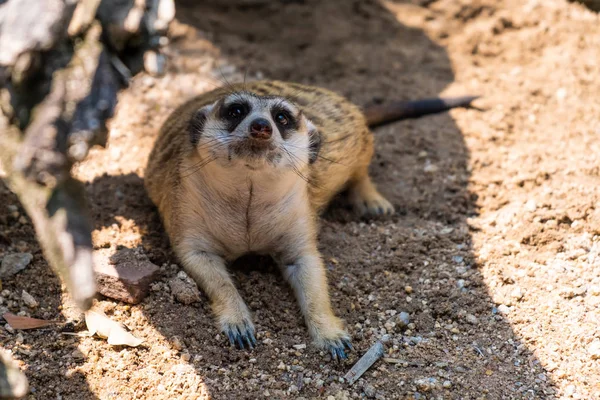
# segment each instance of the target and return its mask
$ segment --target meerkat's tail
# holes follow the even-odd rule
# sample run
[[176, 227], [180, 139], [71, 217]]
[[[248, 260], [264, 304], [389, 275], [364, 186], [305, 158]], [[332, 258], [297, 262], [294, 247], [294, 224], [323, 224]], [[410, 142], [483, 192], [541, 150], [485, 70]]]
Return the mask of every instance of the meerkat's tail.
[[413, 118], [418, 118], [425, 115], [433, 114], [443, 112], [456, 107], [466, 107], [470, 106], [472, 102], [481, 96], [461, 96], [463, 97], [439, 98], [435, 98], [410, 101], [397, 101], [386, 104], [368, 106], [363, 109], [369, 127], [373, 127], [396, 121]]

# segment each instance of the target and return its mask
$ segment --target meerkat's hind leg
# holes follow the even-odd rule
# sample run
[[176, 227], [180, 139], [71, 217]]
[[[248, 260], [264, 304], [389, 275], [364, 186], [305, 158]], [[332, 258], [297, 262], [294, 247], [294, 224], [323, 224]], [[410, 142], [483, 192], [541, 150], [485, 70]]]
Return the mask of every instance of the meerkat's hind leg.
[[255, 330], [249, 310], [236, 288], [226, 268], [225, 261], [217, 255], [195, 250], [191, 250], [186, 252], [180, 257], [185, 270], [198, 284], [205, 292], [211, 301], [212, 308], [220, 328], [227, 337], [232, 345], [242, 349], [247, 345], [250, 349], [258, 344], [254, 335]]
[[394, 206], [380, 194], [368, 174], [368, 168], [363, 168], [355, 177], [351, 179], [348, 192], [349, 200], [357, 212], [361, 215], [392, 215], [394, 212]]

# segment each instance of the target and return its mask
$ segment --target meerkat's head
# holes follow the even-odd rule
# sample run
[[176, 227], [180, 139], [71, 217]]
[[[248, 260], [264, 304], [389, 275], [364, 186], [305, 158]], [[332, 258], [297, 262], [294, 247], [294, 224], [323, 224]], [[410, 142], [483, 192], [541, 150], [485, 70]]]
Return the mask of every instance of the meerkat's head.
[[223, 167], [241, 167], [253, 170], [267, 168], [285, 168], [301, 170], [307, 165], [315, 161], [320, 147], [320, 137], [314, 125], [306, 118], [298, 107], [283, 97], [271, 96], [262, 96], [247, 92], [235, 92], [227, 94], [219, 100], [196, 111], [189, 125], [190, 140], [202, 158], [210, 162], [215, 161]]

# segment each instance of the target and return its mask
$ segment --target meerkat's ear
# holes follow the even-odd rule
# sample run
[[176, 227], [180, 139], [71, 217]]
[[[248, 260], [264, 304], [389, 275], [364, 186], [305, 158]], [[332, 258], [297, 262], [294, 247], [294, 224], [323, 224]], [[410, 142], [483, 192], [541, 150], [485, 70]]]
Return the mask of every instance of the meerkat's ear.
[[306, 125], [308, 130], [309, 142], [309, 164], [314, 163], [317, 159], [321, 148], [322, 142], [321, 134], [313, 124], [308, 120], [306, 120]]
[[191, 118], [188, 125], [188, 133], [190, 141], [193, 145], [197, 145], [203, 132], [205, 123], [209, 114], [210, 114], [213, 109], [215, 104], [211, 104], [201, 108], [194, 113]]

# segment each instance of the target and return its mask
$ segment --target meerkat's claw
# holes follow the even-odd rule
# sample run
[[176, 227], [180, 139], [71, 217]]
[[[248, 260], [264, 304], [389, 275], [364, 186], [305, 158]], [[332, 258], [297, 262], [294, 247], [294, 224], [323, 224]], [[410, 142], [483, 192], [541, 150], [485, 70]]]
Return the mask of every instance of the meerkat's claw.
[[345, 338], [340, 340], [325, 340], [324, 347], [328, 350], [331, 355], [333, 360], [339, 361], [347, 359], [346, 350], [354, 350], [349, 340]]
[[222, 330], [228, 338], [231, 345], [235, 347], [236, 346], [240, 349], [244, 349], [246, 344], [249, 349], [253, 349], [257, 345], [257, 341], [255, 337], [253, 332], [254, 328], [248, 325], [241, 327], [234, 325], [229, 324]]

